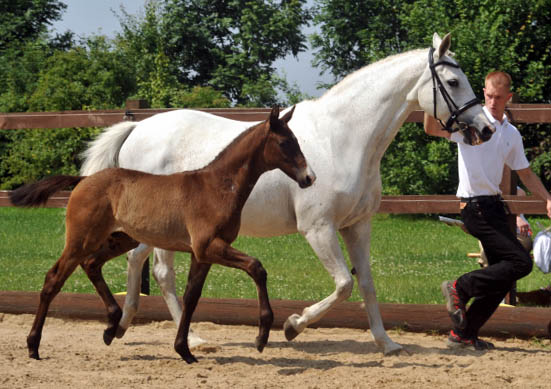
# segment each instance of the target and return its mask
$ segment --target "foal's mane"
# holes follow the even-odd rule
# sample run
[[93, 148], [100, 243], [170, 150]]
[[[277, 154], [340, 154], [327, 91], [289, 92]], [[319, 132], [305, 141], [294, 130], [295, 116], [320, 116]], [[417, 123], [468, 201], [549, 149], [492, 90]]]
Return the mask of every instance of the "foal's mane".
[[265, 124], [266, 120], [261, 122], [248, 128], [241, 133], [229, 143], [226, 147], [222, 149], [216, 157], [204, 167], [194, 170], [195, 171], [206, 169], [210, 167], [226, 155], [231, 150], [233, 146], [239, 142], [245, 137], [259, 127]]

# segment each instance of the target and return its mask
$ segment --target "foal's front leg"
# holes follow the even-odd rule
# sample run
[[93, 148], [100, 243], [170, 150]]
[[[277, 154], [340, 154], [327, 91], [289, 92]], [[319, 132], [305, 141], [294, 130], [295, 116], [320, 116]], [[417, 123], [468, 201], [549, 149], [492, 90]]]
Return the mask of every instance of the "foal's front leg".
[[268, 340], [270, 330], [273, 323], [273, 312], [270, 305], [266, 284], [267, 282], [267, 273], [258, 259], [247, 255], [232, 247], [226, 242], [219, 238], [215, 238], [210, 244], [206, 250], [205, 258], [210, 262], [220, 264], [229, 267], [240, 269], [246, 272], [254, 281], [256, 285], [259, 303], [259, 334], [256, 339], [255, 344], [258, 351], [262, 352]]
[[189, 364], [196, 362], [198, 361], [192, 354], [189, 348], [188, 340], [191, 318], [201, 295], [203, 286], [211, 265], [207, 263], [198, 263], [194, 255], [195, 254], [191, 254], [191, 263], [188, 275], [188, 280], [183, 299], [184, 304], [176, 338], [174, 347], [177, 353]]

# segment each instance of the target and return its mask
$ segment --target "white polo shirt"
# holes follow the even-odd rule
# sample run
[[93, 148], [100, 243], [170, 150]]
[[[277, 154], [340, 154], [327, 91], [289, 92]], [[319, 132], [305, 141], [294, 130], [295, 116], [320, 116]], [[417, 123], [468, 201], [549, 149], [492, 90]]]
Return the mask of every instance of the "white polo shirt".
[[525, 155], [522, 138], [518, 130], [508, 121], [505, 115], [502, 123], [493, 118], [487, 109], [483, 107], [484, 112], [496, 129], [490, 140], [479, 145], [473, 146], [464, 143], [462, 135], [458, 132], [453, 133], [450, 139], [458, 144], [458, 158], [459, 184], [457, 192], [457, 197], [471, 197], [485, 195], [496, 195], [501, 194], [500, 185], [505, 164], [512, 170], [519, 170], [529, 167], [529, 163]]

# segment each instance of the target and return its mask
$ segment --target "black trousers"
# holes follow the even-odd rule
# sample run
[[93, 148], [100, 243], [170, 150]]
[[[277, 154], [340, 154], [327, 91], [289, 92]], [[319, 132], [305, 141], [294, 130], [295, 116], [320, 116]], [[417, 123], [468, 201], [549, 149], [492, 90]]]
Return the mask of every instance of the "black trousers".
[[509, 212], [507, 207], [503, 201], [495, 197], [484, 197], [469, 201], [460, 213], [468, 231], [480, 241], [488, 258], [489, 266], [484, 268], [467, 273], [457, 279], [456, 287], [461, 298], [467, 301], [474, 297], [474, 300], [467, 311], [467, 328], [462, 331], [456, 328], [455, 332], [464, 337], [477, 337], [479, 330], [493, 314], [506, 295], [511, 289], [515, 281], [529, 274], [533, 265], [530, 255], [522, 246], [509, 225], [507, 216]]

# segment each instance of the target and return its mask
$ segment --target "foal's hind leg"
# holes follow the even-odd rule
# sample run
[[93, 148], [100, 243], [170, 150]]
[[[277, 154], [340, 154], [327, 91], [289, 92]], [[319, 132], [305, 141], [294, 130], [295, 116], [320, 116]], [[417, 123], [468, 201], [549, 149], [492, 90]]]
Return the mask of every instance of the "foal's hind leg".
[[191, 263], [183, 299], [183, 309], [174, 346], [177, 353], [189, 364], [197, 361], [190, 351], [188, 341], [191, 319], [201, 295], [203, 286], [211, 265], [206, 263], [199, 263], [193, 254], [191, 256]]
[[31, 330], [27, 338], [27, 345], [29, 353], [29, 357], [36, 359], [40, 359], [38, 350], [40, 344], [42, 331], [50, 303], [60, 291], [67, 278], [72, 274], [79, 263], [81, 256], [77, 256], [69, 250], [65, 248], [61, 256], [51, 269], [47, 272], [44, 284], [40, 296], [40, 301]]
[[123, 232], [113, 232], [99, 250], [97, 251], [81, 265], [88, 277], [94, 285], [94, 287], [106, 306], [108, 319], [108, 326], [104, 332], [104, 340], [105, 344], [110, 345], [117, 331], [118, 325], [122, 315], [122, 312], [104, 279], [101, 271], [104, 264], [111, 259], [116, 257], [136, 247], [139, 243]]

